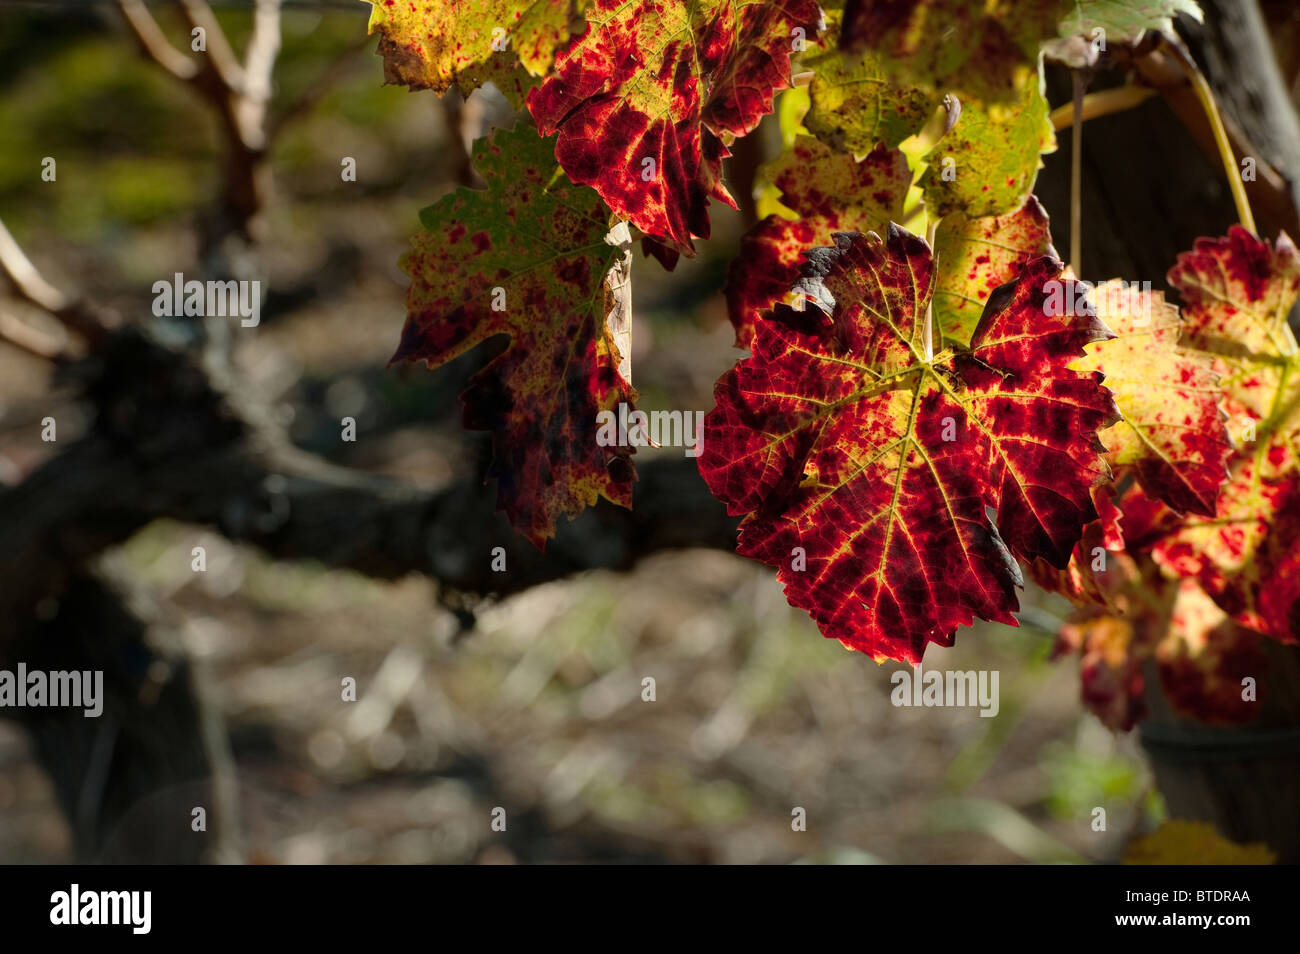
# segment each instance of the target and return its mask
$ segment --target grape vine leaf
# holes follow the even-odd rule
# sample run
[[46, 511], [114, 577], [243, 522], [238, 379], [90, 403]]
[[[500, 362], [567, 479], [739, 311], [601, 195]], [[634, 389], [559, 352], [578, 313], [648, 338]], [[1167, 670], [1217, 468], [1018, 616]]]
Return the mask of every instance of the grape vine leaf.
[[1199, 22], [1203, 19], [1201, 11], [1195, 0], [1073, 0], [1069, 15], [1059, 23], [1059, 37], [1043, 42], [1043, 52], [1048, 57], [1076, 69], [1093, 67], [1108, 45], [1130, 44], [1138, 40], [1144, 31], [1153, 30], [1173, 35], [1172, 17], [1182, 13]]
[[602, 497], [630, 508], [634, 475], [627, 448], [597, 446], [596, 414], [633, 401], [636, 394], [620, 372], [621, 354], [607, 319], [611, 311], [605, 279], [624, 252], [607, 242], [609, 211], [594, 190], [571, 184], [556, 167], [553, 143], [522, 123], [515, 131], [500, 130], [474, 144], [475, 164], [487, 186], [481, 190], [460, 189], [421, 212], [422, 231], [401, 263], [412, 282], [407, 295], [407, 319], [393, 361], [422, 359], [431, 368], [440, 366], [495, 336], [509, 336], [507, 348], [473, 377], [463, 395], [465, 427], [493, 432], [493, 459], [487, 474], [498, 481], [498, 504], [517, 531], [541, 548], [554, 533], [558, 514], [573, 516]]
[[[1112, 498], [1107, 485], [1093, 487], [1093, 497], [1098, 519], [1086, 525], [1066, 567], [1062, 569], [1051, 565], [1039, 558], [1029, 565], [1030, 577], [1044, 589], [1059, 593], [1078, 605], [1116, 608], [1123, 600], [1128, 587], [1138, 572], [1135, 562], [1126, 551], [1121, 523], [1122, 513]], [[1109, 436], [1104, 432], [1103, 441]]]
[[1040, 155], [1056, 150], [1056, 139], [1039, 75], [1034, 73], [1024, 78], [1012, 102], [984, 102], [959, 95], [963, 108], [957, 123], [925, 157], [928, 167], [919, 182], [924, 191], [927, 209], [934, 215], [944, 216], [957, 211], [973, 217], [999, 215], [1019, 207], [1033, 188], [1041, 164]]
[[774, 93], [791, 85], [791, 53], [816, 36], [822, 16], [815, 0], [784, 0], [739, 4], [724, 0], [702, 0], [689, 4], [664, 3], [659, 0], [592, 0], [587, 13], [589, 29], [556, 56], [555, 74], [528, 95], [527, 104], [543, 136], [558, 132], [557, 157], [571, 181], [592, 186], [615, 212], [646, 233], [693, 255], [692, 236], [709, 237], [708, 198], [735, 205], [722, 180], [722, 161], [728, 154], [729, 138], [747, 135], [772, 108]]
[[934, 318], [936, 329], [945, 340], [964, 345], [968, 343], [988, 297], [996, 288], [1015, 278], [1028, 262], [1044, 255], [1056, 256], [1051, 240], [1048, 218], [1037, 199], [1032, 196], [1014, 212], [998, 216], [971, 217], [959, 212], [943, 217], [935, 236], [935, 251], [940, 271], [934, 302]]
[[1158, 30], [1172, 35], [1172, 18], [1182, 13], [1199, 23], [1204, 17], [1196, 0], [1073, 0], [1066, 5], [1072, 8], [1069, 15], [1058, 24], [1060, 36], [1082, 35], [1090, 37], [1096, 29], [1104, 29], [1106, 42], [1130, 42], [1136, 39], [1146, 30]]
[[1076, 654], [1080, 659], [1081, 702], [1106, 726], [1117, 731], [1129, 731], [1146, 715], [1143, 697], [1145, 682], [1142, 670], [1143, 655], [1135, 651], [1136, 634], [1133, 621], [1125, 615], [1090, 605], [1078, 611], [1059, 629], [1054, 650], [1054, 659]]
[[943, 100], [940, 94], [894, 83], [888, 79], [875, 54], [868, 50], [854, 54], [832, 49], [804, 62], [814, 72], [810, 87], [810, 105], [803, 123], [810, 133], [837, 150], [865, 156], [878, 144], [893, 148], [919, 130]]
[[465, 95], [491, 79], [508, 94], [529, 81], [514, 77], [517, 65], [522, 65], [528, 76], [539, 77], [550, 71], [556, 52], [583, 31], [583, 10], [589, 0], [439, 0], [435, 3], [406, 0], [368, 0], [373, 4], [367, 32], [381, 34], [377, 53], [383, 57], [386, 81], [416, 89], [431, 89], [440, 95], [455, 84]]
[[[899, 219], [910, 178], [902, 155], [881, 145], [860, 162], [812, 138], [801, 135], [793, 147], [763, 170], [782, 194], [781, 204], [790, 209], [793, 219], [774, 214], [764, 218], [742, 238], [740, 251], [729, 267], [726, 290], [730, 320], [736, 330], [736, 347], [748, 348], [758, 316], [787, 298], [798, 277], [805, 249], [828, 244], [834, 231], [883, 232], [889, 221]], [[1007, 215], [971, 218], [957, 212], [941, 221], [936, 237], [937, 281], [933, 304], [936, 333], [955, 343], [967, 345], [988, 296], [999, 286], [1015, 278], [1026, 263], [1045, 254], [1054, 255], [1047, 215], [1032, 195], [1019, 209]]]
[[801, 67], [812, 71], [812, 80], [808, 87], [809, 103], [803, 124], [807, 131], [834, 149], [865, 156], [881, 143], [892, 149], [919, 130], [942, 102], [943, 92], [893, 82], [879, 55], [871, 48], [849, 51], [841, 48], [842, 4], [830, 3], [826, 11], [826, 27], [821, 36], [818, 50], [809, 52], [800, 59]]
[[[1149, 493], [1177, 510], [1214, 517], [1219, 489], [1227, 478], [1226, 461], [1233, 449], [1220, 403], [1223, 394], [1206, 354], [1177, 347], [1183, 328], [1177, 307], [1165, 301], [1162, 292], [1111, 280], [1092, 289], [1090, 297], [1097, 316], [1117, 337], [1088, 345], [1087, 355], [1071, 365], [1077, 371], [1101, 371], [1120, 411], [1122, 420], [1104, 434], [1108, 461], [1118, 475], [1131, 470]], [[1062, 282], [1062, 305], [1070, 295], [1071, 284]]]
[[915, 86], [943, 93], [959, 87], [985, 103], [1020, 99], [1019, 92], [1030, 75], [1037, 79], [1039, 50], [1042, 40], [1055, 37], [1065, 6], [1060, 0], [1019, 0], [990, 3], [986, 0], [849, 0], [845, 6], [840, 45], [850, 51], [870, 48], [878, 53], [891, 78], [899, 85]]
[[1214, 724], [1243, 724], [1258, 718], [1258, 703], [1242, 697], [1243, 678], [1264, 672], [1267, 664], [1259, 646], [1264, 637], [1232, 622], [1194, 580], [1166, 580], [1148, 560], [1107, 606], [1088, 605], [1076, 610], [1059, 632], [1054, 655], [1078, 654], [1081, 660], [1082, 702], [1108, 726], [1119, 731], [1128, 731], [1146, 715], [1143, 670], [1151, 662], [1168, 701], [1178, 713]]
[[1262, 241], [1238, 225], [1223, 238], [1198, 238], [1192, 251], [1181, 254], [1167, 279], [1183, 298], [1184, 346], [1208, 355], [1225, 391], [1230, 431], [1240, 445], [1229, 461], [1230, 477], [1220, 490], [1215, 516], [1172, 521], [1155, 516], [1141, 521], [1149, 526], [1172, 528], [1163, 533], [1142, 530], [1153, 556], [1167, 571], [1195, 579], [1237, 622], [1287, 642], [1300, 642], [1300, 353], [1286, 319], [1300, 292], [1300, 252], [1284, 232], [1274, 244]]
[[795, 217], [789, 218], [776, 214], [766, 216], [742, 238], [739, 253], [729, 266], [726, 287], [729, 316], [736, 330], [736, 347], [748, 348], [758, 316], [785, 298], [799, 279], [806, 249], [829, 245], [835, 232], [884, 232], [891, 221], [900, 220], [911, 177], [904, 155], [881, 145], [859, 163], [852, 155], [836, 151], [812, 137], [799, 136], [793, 146], [762, 171], [781, 193], [781, 202]]
[[1185, 579], [1168, 583], [1172, 598], [1166, 614], [1158, 623], [1152, 652], [1165, 694], [1177, 711], [1206, 723], [1239, 724], [1255, 721], [1259, 714], [1259, 705], [1255, 699], [1243, 699], [1243, 680], [1247, 677], [1257, 678], [1269, 668], [1261, 647], [1262, 636], [1233, 622], [1194, 580]]
[[1093, 317], [1045, 316], [1042, 284], [1062, 271], [1060, 262], [1046, 256], [1027, 266], [1021, 278], [991, 294], [970, 346], [926, 357], [924, 324], [935, 283], [934, 259], [924, 241], [892, 223], [887, 236], [837, 233], [832, 247], [809, 251], [800, 283], [807, 298], [831, 309], [778, 307], [757, 323], [752, 355], [719, 379], [699, 466], [709, 488], [742, 520], [738, 551], [777, 567], [789, 603], [810, 612], [824, 634], [875, 657], [917, 662], [929, 642], [950, 645], [957, 627], [981, 618], [1012, 623], [1022, 576], [1015, 560], [1040, 557], [1064, 567], [1084, 525], [1097, 517], [1090, 489], [1108, 476], [1096, 432], [1116, 419], [1114, 403], [1095, 375], [1079, 375], [1066, 367], [1088, 344], [1109, 334]]
[[[1042, 153], [1054, 151], [1056, 142], [1042, 85], [1032, 28], [1024, 32], [1025, 53], [995, 50], [989, 54], [995, 64], [1009, 57], [1005, 78], [988, 87], [982, 59], [980, 69], [948, 69], [949, 54], [960, 54], [968, 39], [946, 19], [950, 6], [964, 9], [957, 19], [987, 21], [992, 32], [1001, 17], [1025, 27], [1020, 7], [967, 3], [962, 0], [904, 0], [896, 3], [864, 4], [828, 13], [827, 52], [806, 59], [803, 65], [813, 70], [809, 110], [804, 121], [808, 131], [836, 149], [865, 155], [880, 141], [892, 148], [921, 130], [949, 92], [961, 103], [961, 117], [924, 158], [929, 167], [921, 180], [928, 209], [938, 217], [960, 211], [974, 217], [1005, 214], [1022, 205], [1033, 188]], [[874, 17], [894, 26], [879, 33], [860, 33], [849, 41], [840, 25], [853, 15], [866, 16], [869, 7]], [[913, 19], [921, 25], [935, 18], [934, 38], [912, 31]], [[1051, 23], [1054, 16], [1040, 17], [1034, 22]]]

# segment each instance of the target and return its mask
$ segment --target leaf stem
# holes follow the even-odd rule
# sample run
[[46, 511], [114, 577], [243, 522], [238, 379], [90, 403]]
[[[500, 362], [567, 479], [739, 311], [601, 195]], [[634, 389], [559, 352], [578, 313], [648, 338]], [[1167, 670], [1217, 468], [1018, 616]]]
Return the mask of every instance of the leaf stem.
[[1237, 211], [1240, 224], [1253, 234], [1258, 234], [1241, 175], [1230, 142], [1211, 89], [1205, 77], [1182, 46], [1167, 40], [1165, 44], [1172, 52], [1173, 58], [1188, 78], [1210, 124]]
[[1084, 92], [1085, 81], [1081, 71], [1072, 71], [1073, 85], [1071, 153], [1070, 224], [1070, 264], [1076, 279], [1082, 279], [1082, 258], [1081, 226], [1082, 204], [1081, 196], [1082, 178], [1082, 135]]
[[[925, 320], [923, 328], [923, 348], [926, 362], [932, 362], [934, 357], [933, 346], [933, 294], [927, 305]], [[937, 230], [941, 217], [936, 216], [929, 219], [926, 234], [926, 241], [933, 257]]]

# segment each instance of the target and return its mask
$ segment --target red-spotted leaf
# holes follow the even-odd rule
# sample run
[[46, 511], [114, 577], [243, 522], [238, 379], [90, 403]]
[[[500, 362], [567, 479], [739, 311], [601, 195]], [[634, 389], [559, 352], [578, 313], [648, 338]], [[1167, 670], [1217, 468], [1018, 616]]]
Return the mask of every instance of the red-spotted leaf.
[[960, 212], [973, 216], [1003, 215], [1022, 206], [1033, 187], [1042, 153], [1055, 150], [1055, 138], [1038, 68], [1037, 43], [1042, 36], [1055, 34], [1055, 15], [1047, 12], [1056, 0], [1031, 0], [1017, 4], [988, 4], [963, 0], [870, 0], [827, 12], [826, 51], [801, 62], [813, 71], [809, 107], [804, 123], [809, 132], [836, 149], [865, 155], [880, 142], [892, 147], [918, 132], [950, 93], [962, 104], [961, 117], [923, 158], [929, 167], [921, 179], [928, 211], [938, 217]]
[[829, 303], [829, 315], [816, 306], [799, 312], [783, 304], [757, 323], [752, 355], [719, 380], [699, 467], [711, 489], [734, 514], [744, 514], [738, 551], [777, 567], [788, 601], [811, 614], [825, 635], [879, 658], [919, 661], [927, 643], [951, 644], [955, 630], [978, 617], [1012, 623], [1022, 577], [1015, 560], [1042, 557], [1064, 567], [1084, 525], [1097, 517], [1090, 489], [1107, 476], [1096, 432], [1114, 419], [1114, 402], [1095, 376], [1076, 374], [1066, 366], [1107, 331], [1094, 318], [1045, 315], [1042, 285], [1061, 271], [1061, 263], [1047, 256], [1027, 265], [1021, 279], [991, 295], [970, 348], [926, 356], [925, 319], [936, 281], [931, 251], [921, 239], [892, 224], [886, 241], [874, 234], [836, 234], [834, 247], [810, 251], [799, 285], [809, 301]]
[[593, 0], [587, 12], [589, 29], [556, 57], [555, 75], [528, 95], [528, 106], [544, 136], [558, 131], [557, 158], [572, 181], [593, 186], [615, 212], [646, 233], [664, 240], [688, 255], [694, 252], [691, 238], [709, 236], [708, 198], [735, 205], [720, 177], [730, 138], [747, 135], [772, 108], [774, 93], [790, 85], [790, 56], [816, 35], [821, 15], [815, 0], [791, 0], [738, 4], [723, 0], [706, 0], [685, 4], [646, 0]]
[[1232, 622], [1195, 581], [1185, 579], [1169, 583], [1173, 596], [1163, 633], [1155, 643], [1153, 653], [1166, 696], [1178, 711], [1204, 722], [1234, 724], [1252, 722], [1259, 714], [1258, 699], [1243, 699], [1243, 680], [1247, 677], [1258, 679], [1268, 664], [1261, 647], [1261, 636]]
[[928, 90], [895, 84], [888, 80], [878, 57], [871, 51], [850, 53], [833, 48], [803, 62], [814, 73], [809, 91], [810, 103], [803, 125], [817, 138], [838, 150], [864, 155], [880, 144], [893, 148], [918, 131], [942, 101], [942, 95]]
[[496, 335], [509, 336], [507, 349], [473, 377], [463, 397], [466, 427], [492, 431], [494, 456], [488, 475], [498, 480], [498, 504], [518, 531], [540, 547], [553, 535], [559, 514], [575, 515], [601, 497], [630, 507], [634, 477], [627, 449], [599, 447], [595, 438], [597, 414], [636, 396], [619, 371], [621, 355], [607, 320], [612, 308], [605, 279], [624, 253], [605, 241], [610, 213], [595, 191], [571, 184], [557, 168], [551, 141], [524, 125], [513, 131], [499, 131], [474, 145], [475, 164], [487, 184], [484, 190], [461, 189], [421, 212], [426, 231], [416, 236], [401, 265], [413, 280], [407, 296], [407, 319], [394, 360], [419, 359], [436, 368]]
[[455, 84], [465, 94], [492, 79], [508, 93], [517, 87], [511, 75], [518, 62], [530, 76], [542, 76], [550, 69], [557, 50], [583, 29], [582, 11], [588, 0], [439, 0], [435, 3], [406, 0], [368, 0], [373, 5], [367, 32], [381, 34], [377, 53], [383, 57], [386, 81], [416, 89], [429, 88], [440, 94]]
[[1162, 534], [1171, 521], [1153, 515], [1142, 541], [1165, 570], [1195, 579], [1237, 622], [1287, 642], [1300, 641], [1300, 354], [1286, 318], [1300, 291], [1300, 253], [1284, 233], [1273, 246], [1240, 227], [1233, 227], [1224, 239], [1198, 239], [1192, 251], [1182, 254], [1167, 277], [1183, 298], [1184, 344], [1205, 354], [1220, 377], [1230, 418], [1229, 429], [1239, 448], [1229, 461], [1230, 477], [1221, 489], [1213, 517], [1189, 517]]
[[846, 50], [872, 49], [878, 53], [895, 82], [943, 91], [960, 86], [986, 102], [1015, 98], [1025, 76], [1037, 75], [1040, 42], [1057, 36], [1057, 25], [1068, 5], [1059, 0], [1017, 0], [991, 3], [986, 0], [847, 0], [840, 43]]
[[[1281, 366], [1296, 356], [1296, 343], [1286, 319], [1300, 292], [1300, 252], [1284, 232], [1275, 244], [1259, 239], [1242, 227], [1233, 226], [1225, 238], [1198, 238], [1192, 251], [1180, 254], [1167, 279], [1182, 295], [1186, 341], [1191, 347], [1216, 354], [1228, 366], [1237, 371], [1224, 384], [1262, 414], [1272, 404], [1272, 395], [1263, 386], [1281, 375]], [[1258, 380], [1257, 365], [1279, 366], [1267, 381]]]
[[[1220, 485], [1227, 479], [1226, 459], [1233, 450], [1220, 406], [1223, 395], [1206, 354], [1177, 347], [1183, 327], [1176, 307], [1166, 302], [1161, 292], [1116, 280], [1100, 284], [1090, 295], [1097, 315], [1117, 337], [1088, 346], [1088, 354], [1071, 365], [1076, 370], [1101, 372], [1118, 405], [1122, 420], [1103, 435], [1108, 461], [1118, 473], [1131, 470], [1149, 493], [1178, 510], [1213, 517]], [[1061, 282], [1059, 304], [1069, 307], [1074, 282]]]
[[813, 138], [802, 136], [766, 170], [772, 184], [781, 191], [781, 202], [796, 215], [792, 218], [769, 214], [742, 238], [739, 253], [729, 267], [726, 288], [729, 315], [736, 330], [736, 347], [748, 348], [758, 316], [787, 298], [800, 275], [806, 250], [830, 244], [834, 232], [884, 232], [891, 221], [900, 219], [911, 176], [901, 152], [879, 147], [860, 162], [849, 154], [838, 152]]
[[1044, 255], [1055, 256], [1047, 215], [1035, 198], [1031, 196], [1019, 209], [1003, 215], [971, 218], [959, 212], [942, 218], [935, 237], [935, 251], [940, 271], [934, 302], [934, 318], [937, 331], [945, 340], [964, 345], [968, 343], [988, 297], [996, 288], [1017, 277], [1025, 264]]
[[[730, 318], [736, 330], [736, 347], [748, 348], [758, 315], [790, 297], [807, 249], [830, 243], [830, 236], [836, 231], [883, 232], [889, 221], [898, 219], [911, 177], [901, 153], [880, 146], [860, 162], [809, 137], [799, 137], [792, 148], [774, 162], [767, 174], [782, 194], [781, 201], [795, 216], [768, 215], [742, 238], [739, 254], [729, 267], [726, 291]], [[1007, 215], [973, 218], [957, 213], [942, 219], [936, 238], [937, 282], [933, 305], [936, 334], [954, 343], [967, 344], [990, 292], [1017, 277], [1025, 263], [1046, 254], [1053, 255], [1048, 218], [1032, 195], [1022, 207]]]
[[959, 211], [972, 216], [1002, 215], [1021, 206], [1034, 187], [1041, 155], [1056, 150], [1055, 135], [1038, 74], [1027, 75], [1017, 90], [1017, 98], [1011, 102], [987, 102], [957, 91], [963, 109], [956, 124], [925, 157], [928, 167], [919, 182], [924, 191], [927, 208], [932, 214], [943, 216]]

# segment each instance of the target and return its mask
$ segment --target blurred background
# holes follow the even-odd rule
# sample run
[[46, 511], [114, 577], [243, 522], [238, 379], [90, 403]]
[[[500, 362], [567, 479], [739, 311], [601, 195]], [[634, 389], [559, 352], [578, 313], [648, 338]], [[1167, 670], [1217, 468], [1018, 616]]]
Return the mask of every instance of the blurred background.
[[[1112, 734], [1080, 706], [1078, 660], [1049, 660], [1065, 603], [1030, 588], [1020, 629], [985, 624], [960, 632], [954, 649], [929, 648], [928, 667], [1000, 671], [1000, 713], [890, 705], [892, 663], [881, 666], [822, 637], [808, 617], [788, 607], [770, 569], [716, 549], [664, 550], [623, 571], [597, 570], [539, 583], [506, 598], [451, 595], [427, 574], [384, 580], [308, 559], [279, 560], [202, 524], [153, 519], [95, 557], [92, 571], [149, 623], [147, 637], [190, 668], [198, 696], [221, 727], [226, 859], [259, 863], [680, 862], [756, 863], [1109, 862], [1164, 816], [1135, 736]], [[461, 429], [457, 393], [492, 347], [438, 371], [386, 366], [403, 323], [406, 279], [397, 265], [424, 207], [468, 180], [464, 139], [511, 115], [502, 99], [480, 92], [466, 105], [384, 84], [364, 3], [285, 4], [271, 110], [295, 113], [273, 145], [260, 255], [268, 293], [259, 328], [233, 333], [228, 362], [239, 382], [303, 451], [432, 493], [480, 472], [486, 439]], [[91, 295], [132, 322], [150, 322], [151, 283], [176, 271], [200, 274], [202, 214], [220, 191], [223, 130], [208, 103], [143, 57], [111, 4], [7, 2], [0, 6], [0, 218], [51, 285]], [[670, 275], [638, 253], [634, 268], [633, 380], [646, 407], [709, 410], [713, 382], [737, 357], [720, 290], [752, 204], [740, 212], [713, 205], [714, 237]], [[24, 723], [0, 718], [0, 863], [40, 863], [112, 858], [134, 825], [187, 834], [189, 825], [141, 798], [82, 847], [56, 772]], [[95, 409], [53, 363], [0, 342], [0, 484], [15, 486], [93, 425]], [[1068, 132], [1042, 175], [1048, 211], [1065, 196]], [[253, 21], [248, 10], [215, 8], [235, 50], [242, 50]], [[1211, 166], [1192, 164], [1185, 175], [1208, 192], [1203, 219], [1226, 199]], [[182, 49], [189, 30], [171, 8], [157, 9], [158, 22]], [[1099, 212], [1091, 261], [1109, 263], [1110, 241]], [[0, 305], [40, 329], [49, 317], [8, 299]], [[1206, 224], [1189, 210], [1169, 241], [1181, 242]], [[752, 145], [772, 155], [780, 135], [766, 123]], [[340, 181], [340, 157], [356, 158], [357, 181]], [[341, 417], [357, 419], [357, 441], [339, 440]], [[41, 441], [41, 420], [58, 419], [58, 443]], [[343, 678], [356, 679], [358, 702], [340, 700]], [[192, 547], [205, 547], [207, 571], [192, 572]], [[57, 158], [57, 181], [40, 179], [45, 156]], [[681, 451], [639, 451], [637, 467]], [[506, 809], [506, 832], [490, 829], [493, 808]], [[807, 831], [791, 830], [794, 809], [806, 809]], [[1093, 808], [1106, 808], [1106, 831], [1093, 831]], [[503, 520], [484, 530], [484, 540], [508, 535]], [[655, 701], [642, 701], [643, 678], [655, 678]]]

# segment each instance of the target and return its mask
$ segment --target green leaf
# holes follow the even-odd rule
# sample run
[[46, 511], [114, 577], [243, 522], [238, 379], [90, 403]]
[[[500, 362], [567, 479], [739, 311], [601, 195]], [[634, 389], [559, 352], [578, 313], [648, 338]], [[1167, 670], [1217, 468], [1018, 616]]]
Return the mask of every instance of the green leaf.
[[1195, 0], [1075, 0], [1067, 6], [1073, 7], [1071, 14], [1059, 24], [1060, 36], [1065, 37], [1079, 35], [1091, 37], [1094, 29], [1104, 29], [1107, 42], [1130, 42], [1146, 30], [1172, 31], [1172, 17], [1183, 13], [1198, 22], [1202, 22], [1202, 13]]
[[367, 32], [382, 36], [376, 52], [383, 57], [386, 81], [416, 89], [432, 89], [440, 95], [455, 84], [465, 94], [488, 82], [494, 82], [518, 107], [533, 79], [549, 72], [557, 51], [585, 29], [582, 13], [589, 0], [441, 0], [418, 5], [407, 0], [367, 0], [373, 4]]
[[940, 217], [957, 211], [973, 217], [1002, 214], [1019, 207], [1033, 188], [1042, 153], [1055, 151], [1056, 139], [1037, 73], [1024, 80], [1016, 102], [984, 104], [963, 100], [960, 119], [925, 158], [930, 167], [920, 180], [929, 213]]
[[512, 131], [499, 130], [474, 145], [475, 164], [487, 184], [484, 190], [461, 189], [420, 213], [426, 232], [417, 235], [401, 266], [413, 280], [407, 296], [407, 319], [394, 360], [424, 360], [430, 368], [440, 366], [495, 336], [509, 336], [508, 347], [473, 377], [463, 396], [466, 427], [493, 432], [493, 459], [488, 476], [499, 480], [498, 504], [518, 531], [540, 547], [553, 535], [558, 514], [573, 516], [602, 497], [630, 508], [634, 475], [627, 448], [598, 446], [596, 416], [636, 397], [623, 372], [621, 350], [607, 320], [613, 307], [605, 280], [625, 251], [606, 242], [610, 213], [595, 191], [570, 183], [554, 159], [554, 139], [543, 139], [528, 125]]
[[1055, 36], [1057, 23], [1068, 7], [1062, 0], [860, 0], [845, 7], [840, 45], [847, 51], [874, 50], [887, 74], [896, 84], [943, 94], [959, 88], [970, 97], [986, 103], [1016, 101], [1027, 77], [1037, 75], [1040, 42]]
[[815, 72], [810, 89], [811, 106], [803, 121], [808, 131], [832, 147], [859, 155], [868, 154], [879, 142], [893, 148], [917, 131], [942, 100], [942, 95], [912, 87], [903, 87], [891, 82], [874, 54], [869, 51], [853, 54], [834, 51], [804, 61]]

